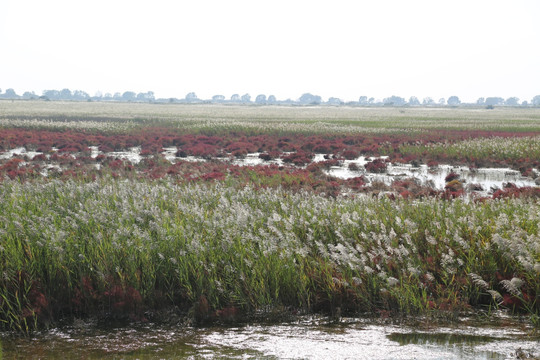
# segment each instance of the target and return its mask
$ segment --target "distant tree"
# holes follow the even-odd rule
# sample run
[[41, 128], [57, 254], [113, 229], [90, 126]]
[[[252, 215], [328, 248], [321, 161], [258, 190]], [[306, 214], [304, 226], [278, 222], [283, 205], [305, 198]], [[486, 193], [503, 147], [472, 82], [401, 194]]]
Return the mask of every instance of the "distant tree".
[[393, 96], [386, 98], [383, 99], [383, 104], [389, 106], [401, 106], [406, 104], [406, 100], [404, 98], [397, 96], [393, 95]]
[[131, 91], [127, 91], [122, 94], [122, 100], [127, 101], [135, 101], [136, 99], [136, 93]]
[[520, 104], [523, 106], [528, 106], [529, 105], [527, 101], [525, 100]]
[[479, 97], [476, 103], [478, 105], [483, 105], [485, 104], [485, 100], [484, 97], [480, 97], [480, 99]]
[[511, 97], [505, 100], [505, 105], [512, 106], [518, 106], [519, 104], [519, 98], [515, 97]]
[[490, 106], [499, 105], [503, 105], [504, 103], [504, 99], [500, 97], [487, 97], [485, 100], [485, 105], [492, 105]]
[[265, 104], [267, 102], [266, 95], [262, 94], [259, 95], [258, 94], [255, 100], [256, 103], [259, 104]]
[[317, 105], [321, 103], [322, 100], [320, 96], [311, 94], [309, 93], [305, 93], [300, 97], [298, 101], [302, 104], [308, 105], [309, 104], [313, 105]]
[[274, 95], [270, 95], [267, 100], [267, 103], [272, 104], [276, 103], [277, 101], [276, 97]]
[[370, 97], [368, 100], [368, 104], [373, 104], [375, 102], [375, 98], [374, 97]]
[[199, 100], [195, 92], [190, 92], [185, 96], [185, 100], [189, 102], [195, 102]]
[[241, 96], [241, 101], [244, 103], [250, 103], [251, 101], [251, 96], [247, 93]]
[[153, 91], [149, 91], [145, 93], [140, 92], [142, 93], [137, 94], [137, 101], [146, 102], [153, 102], [155, 99], [154, 93]]
[[25, 99], [36, 99], [39, 97], [33, 92], [29, 92], [27, 91], [23, 93], [22, 98]]
[[75, 90], [73, 93], [73, 94], [72, 98], [76, 100], [86, 100], [90, 99], [90, 95], [84, 91], [80, 90]]
[[105, 93], [105, 95], [103, 97], [104, 100], [112, 100], [113, 97], [111, 93]]
[[364, 105], [368, 104], [368, 100], [367, 96], [360, 96], [358, 102], [360, 105]]
[[13, 99], [19, 98], [19, 95], [17, 95], [14, 89], [10, 88], [8, 89], [7, 89], [4, 95], [8, 98]]
[[434, 105], [435, 103], [435, 101], [430, 97], [425, 97], [422, 102], [423, 105]]
[[240, 98], [239, 94], [233, 94], [230, 99], [231, 102], [240, 102]]
[[420, 105], [420, 103], [419, 99], [415, 96], [411, 96], [408, 101], [409, 105], [411, 105], [415, 106]]
[[342, 99], [334, 97], [330, 97], [327, 102], [327, 104], [332, 105], [337, 105], [335, 106], [343, 105], [344, 103]]
[[113, 99], [119, 101], [123, 100], [122, 99], [122, 94], [120, 92], [116, 92], [113, 96]]
[[533, 97], [531, 101], [532, 105], [536, 106], [540, 106], [540, 95], [535, 95], [537, 96]]
[[447, 104], [453, 106], [461, 104], [461, 102], [458, 96], [450, 96], [447, 101]]
[[444, 98], [440, 98], [438, 103], [440, 104], [438, 105], [444, 105], [446, 104], [446, 100]]
[[60, 91], [60, 99], [65, 100], [71, 100], [72, 98], [72, 93], [70, 89], [66, 88]]
[[225, 101], [225, 96], [221, 95], [214, 95], [212, 98], [212, 102], [215, 102], [216, 103]]
[[45, 97], [50, 100], [56, 100], [60, 99], [60, 92], [57, 90], [44, 90], [42, 94]]

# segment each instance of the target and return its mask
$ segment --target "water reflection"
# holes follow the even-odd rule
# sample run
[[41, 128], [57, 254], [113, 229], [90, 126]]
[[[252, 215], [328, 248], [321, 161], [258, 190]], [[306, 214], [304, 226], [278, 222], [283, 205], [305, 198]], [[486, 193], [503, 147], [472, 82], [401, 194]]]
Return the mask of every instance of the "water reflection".
[[102, 359], [167, 359], [188, 358], [271, 359], [347, 359], [501, 359], [514, 358], [518, 350], [540, 356], [540, 338], [528, 334], [528, 329], [517, 323], [500, 327], [475, 325], [465, 322], [453, 327], [435, 327], [420, 330], [417, 326], [379, 324], [359, 319], [346, 319], [337, 324], [324, 318], [304, 317], [293, 322], [274, 324], [248, 324], [230, 327], [192, 327], [150, 324], [125, 326], [105, 327], [92, 323], [83, 323], [34, 335], [32, 338], [17, 338], [4, 335], [0, 339], [3, 343], [3, 359], [55, 359], [59, 358]]
[[492, 343], [494, 344], [499, 341], [512, 341], [508, 338], [499, 338], [491, 336], [481, 335], [462, 334], [440, 333], [425, 333], [413, 332], [411, 333], [392, 333], [386, 336], [391, 340], [397, 342], [402, 346], [413, 345], [419, 345], [428, 348], [441, 348], [449, 350], [453, 353], [457, 354], [462, 358], [491, 359], [503, 359], [507, 358], [505, 354], [498, 353], [494, 351], [482, 351], [478, 346]]
[[512, 340], [509, 338], [498, 338], [493, 336], [465, 334], [439, 333], [411, 332], [413, 333], [392, 333], [386, 336], [391, 340], [399, 342], [401, 345], [414, 344], [420, 344], [424, 345], [433, 344], [445, 345], [445, 346], [458, 344], [465, 345], [474, 345], [491, 342], [498, 340]]

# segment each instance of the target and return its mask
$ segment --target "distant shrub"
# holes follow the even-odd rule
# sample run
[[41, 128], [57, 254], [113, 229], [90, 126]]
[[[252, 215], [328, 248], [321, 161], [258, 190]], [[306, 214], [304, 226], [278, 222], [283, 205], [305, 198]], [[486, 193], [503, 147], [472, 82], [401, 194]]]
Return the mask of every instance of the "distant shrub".
[[447, 183], [457, 179], [459, 179], [460, 175], [454, 172], [450, 172], [445, 178], [445, 182], [447, 182]]
[[376, 159], [370, 162], [369, 162], [365, 165], [366, 171], [373, 173], [384, 173], [387, 169], [387, 163], [385, 160], [381, 159]]

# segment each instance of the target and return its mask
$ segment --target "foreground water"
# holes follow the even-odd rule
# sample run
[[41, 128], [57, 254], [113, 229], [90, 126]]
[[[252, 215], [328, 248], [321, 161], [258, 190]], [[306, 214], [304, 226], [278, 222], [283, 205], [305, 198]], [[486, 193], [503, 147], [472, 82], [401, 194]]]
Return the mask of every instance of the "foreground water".
[[324, 318], [304, 317], [295, 321], [276, 324], [250, 324], [225, 327], [189, 327], [149, 324], [112, 327], [80, 322], [72, 326], [52, 330], [26, 338], [16, 338], [5, 335], [0, 338], [0, 359], [151, 359], [204, 358], [255, 359], [347, 359], [515, 359], [519, 356], [540, 358], [540, 337], [524, 324], [508, 319], [486, 322], [465, 319], [449, 326], [411, 325], [395, 325], [349, 318], [337, 323]]

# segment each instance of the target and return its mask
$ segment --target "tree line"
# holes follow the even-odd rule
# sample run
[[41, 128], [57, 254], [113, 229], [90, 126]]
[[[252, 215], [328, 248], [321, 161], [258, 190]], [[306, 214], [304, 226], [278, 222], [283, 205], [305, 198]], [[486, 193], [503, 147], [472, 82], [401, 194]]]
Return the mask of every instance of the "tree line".
[[485, 106], [489, 108], [496, 106], [540, 106], [540, 95], [536, 95], [529, 101], [525, 100], [521, 101], [518, 97], [510, 97], [506, 99], [499, 97], [479, 97], [475, 103], [463, 103], [458, 96], [452, 96], [435, 100], [430, 97], [426, 97], [421, 100], [412, 95], [408, 100], [394, 95], [377, 101], [374, 97], [360, 96], [358, 101], [344, 101], [339, 98], [331, 97], [326, 101], [322, 100], [321, 96], [305, 93], [296, 100], [279, 100], [273, 95], [258, 94], [253, 100], [250, 94], [234, 94], [228, 99], [223, 95], [215, 95], [210, 99], [200, 99], [195, 92], [190, 92], [183, 98], [156, 98], [153, 91], [143, 92], [138, 93], [130, 91], [103, 94], [99, 92], [92, 96], [85, 91], [65, 89], [59, 90], [46, 90], [40, 95], [27, 91], [19, 96], [14, 89], [10, 88], [3, 93], [0, 88], [0, 99], [19, 99], [52, 101], [56, 100], [71, 101], [103, 101], [165, 103], [215, 103], [287, 105], [321, 105], [321, 104], [338, 106], [343, 105], [376, 106], [451, 106], [470, 105]]

